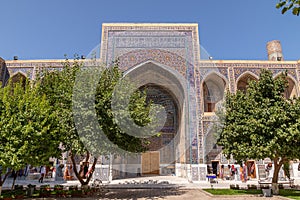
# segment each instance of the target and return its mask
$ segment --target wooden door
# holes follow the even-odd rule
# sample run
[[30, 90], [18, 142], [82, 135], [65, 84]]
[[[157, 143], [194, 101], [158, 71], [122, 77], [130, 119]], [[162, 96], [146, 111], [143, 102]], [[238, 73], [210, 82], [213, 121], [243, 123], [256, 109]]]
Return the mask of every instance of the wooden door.
[[147, 152], [142, 154], [142, 174], [159, 174], [159, 152]]

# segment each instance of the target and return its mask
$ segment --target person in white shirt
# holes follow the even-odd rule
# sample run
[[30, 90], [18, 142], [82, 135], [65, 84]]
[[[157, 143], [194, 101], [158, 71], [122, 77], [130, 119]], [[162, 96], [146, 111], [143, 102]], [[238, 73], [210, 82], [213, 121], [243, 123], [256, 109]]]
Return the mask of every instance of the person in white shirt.
[[41, 175], [39, 179], [39, 182], [42, 183], [43, 183], [43, 180], [46, 173], [46, 167], [45, 166], [41, 166], [40, 171], [40, 175]]

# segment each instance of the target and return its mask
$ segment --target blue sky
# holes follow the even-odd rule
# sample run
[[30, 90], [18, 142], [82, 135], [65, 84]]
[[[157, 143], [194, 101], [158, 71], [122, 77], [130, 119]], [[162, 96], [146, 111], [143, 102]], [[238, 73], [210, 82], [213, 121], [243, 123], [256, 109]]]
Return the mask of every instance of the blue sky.
[[266, 43], [271, 40], [280, 40], [282, 45], [285, 60], [300, 60], [300, 18], [289, 13], [283, 15], [275, 7], [277, 0], [229, 0], [225, 1], [221, 0], [212, 1], [206, 0], [111, 0], [53, 0], [49, 1], [33, 0], [0, 0], [0, 56], [7, 60], [11, 60], [15, 54], [21, 59], [62, 59], [66, 53], [71, 59], [75, 53], [86, 56], [94, 47], [100, 43], [101, 35], [101, 24], [111, 22], [176, 22], [199, 23], [199, 31], [200, 43], [214, 59], [267, 60]]

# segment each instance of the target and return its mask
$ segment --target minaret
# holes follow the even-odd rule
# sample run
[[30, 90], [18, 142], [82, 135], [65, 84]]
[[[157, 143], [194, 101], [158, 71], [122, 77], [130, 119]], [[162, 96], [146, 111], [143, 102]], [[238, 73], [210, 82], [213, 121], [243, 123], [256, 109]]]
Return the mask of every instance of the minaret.
[[268, 60], [273, 61], [282, 61], [284, 60], [283, 57], [282, 51], [281, 44], [279, 40], [272, 40], [274, 41], [269, 41], [267, 44]]

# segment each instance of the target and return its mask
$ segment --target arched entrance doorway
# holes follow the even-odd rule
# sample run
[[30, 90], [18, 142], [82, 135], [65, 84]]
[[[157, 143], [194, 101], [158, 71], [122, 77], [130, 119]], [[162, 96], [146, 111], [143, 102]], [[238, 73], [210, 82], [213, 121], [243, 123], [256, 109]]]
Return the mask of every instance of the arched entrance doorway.
[[[164, 107], [166, 114], [166, 120], [164, 125], [157, 136], [154, 136], [149, 139], [150, 143], [148, 147], [148, 152], [142, 154], [142, 174], [159, 174], [159, 168], [160, 164], [167, 166], [167, 169], [162, 169], [165, 170], [161, 173], [172, 173], [172, 169], [176, 168], [174, 167], [175, 158], [175, 145], [173, 140], [177, 132], [178, 126], [178, 111], [176, 103], [173, 96], [168, 89], [163, 87], [165, 86], [148, 83], [139, 89], [146, 91], [147, 97], [147, 101], [151, 101], [155, 104], [161, 105]], [[161, 151], [165, 146], [166, 148], [165, 150]]]
[[154, 174], [166, 175], [175, 173], [175, 167], [176, 163], [185, 163], [188, 146], [186, 142], [189, 123], [185, 123], [186, 117], [188, 115], [186, 107], [187, 104], [185, 99], [186, 95], [186, 88], [184, 80], [179, 73], [166, 66], [151, 61], [139, 65], [125, 71], [124, 75], [130, 79], [130, 81], [134, 82], [137, 88], [146, 90], [147, 99], [155, 104], [163, 106], [166, 113], [166, 118], [163, 126], [159, 131], [159, 136], [154, 136], [150, 138], [150, 144], [146, 153], [141, 154], [140, 168], [143, 175]]

